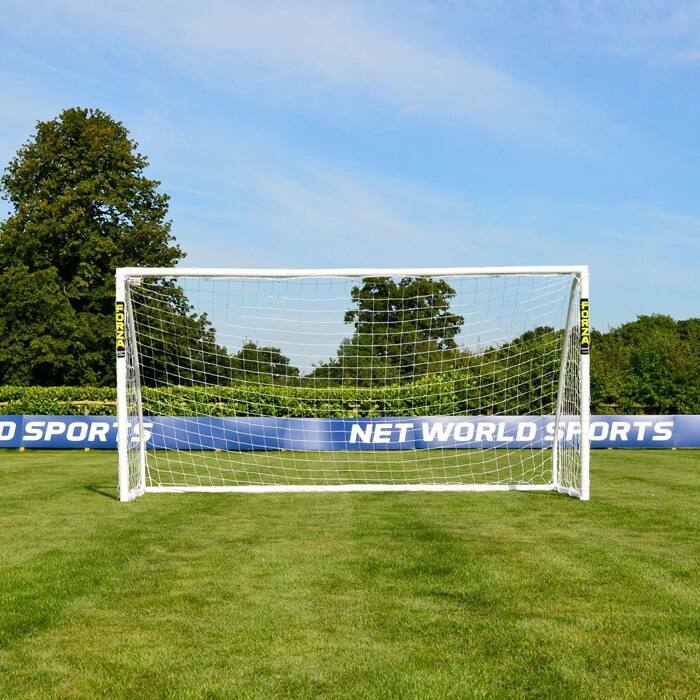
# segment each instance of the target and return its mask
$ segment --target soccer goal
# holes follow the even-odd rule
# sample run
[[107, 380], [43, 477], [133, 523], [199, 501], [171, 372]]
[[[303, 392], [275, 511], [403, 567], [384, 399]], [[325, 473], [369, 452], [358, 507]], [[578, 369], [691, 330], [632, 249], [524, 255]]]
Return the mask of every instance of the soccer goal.
[[116, 325], [119, 475], [120, 499], [127, 501], [147, 492], [424, 491], [554, 491], [589, 499], [589, 314], [588, 269], [584, 266], [419, 269], [251, 269], [121, 268], [116, 274]]

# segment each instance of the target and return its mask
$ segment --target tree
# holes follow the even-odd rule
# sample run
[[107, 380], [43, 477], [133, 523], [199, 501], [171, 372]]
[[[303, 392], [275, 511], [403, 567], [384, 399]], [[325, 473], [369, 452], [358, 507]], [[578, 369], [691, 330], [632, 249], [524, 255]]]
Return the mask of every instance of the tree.
[[390, 383], [404, 379], [416, 379], [452, 366], [457, 356], [457, 346], [455, 339], [461, 328], [464, 318], [450, 312], [450, 301], [455, 297], [455, 290], [445, 281], [422, 277], [405, 277], [398, 282], [388, 277], [364, 278], [362, 285], [353, 287], [350, 297], [355, 307], [348, 310], [344, 317], [345, 322], [354, 325], [354, 335], [342, 343], [336, 360], [320, 366], [312, 374], [313, 378], [339, 379], [347, 383], [369, 384]]
[[[0, 381], [33, 384], [64, 383], [111, 385], [114, 381], [113, 340], [114, 271], [118, 266], [171, 266], [184, 256], [172, 237], [167, 218], [169, 196], [158, 191], [159, 182], [144, 176], [148, 161], [123, 125], [101, 111], [75, 108], [63, 111], [56, 119], [38, 123], [33, 137], [19, 149], [0, 180], [0, 193], [11, 204], [11, 215], [0, 224], [0, 286], [8, 295], [0, 308], [0, 326], [6, 334], [0, 344]], [[26, 319], [28, 308], [19, 303], [24, 296], [45, 300], [36, 313]], [[188, 325], [195, 336], [202, 336], [208, 322], [195, 316]], [[18, 340], [27, 337], [31, 328], [30, 343]]]
[[[148, 281], [149, 293], [156, 290], [156, 294], [149, 294], [147, 304], [148, 310], [146, 323], [142, 323], [139, 341], [141, 353], [148, 356], [148, 371], [144, 372], [143, 364], [140, 379], [142, 386], [161, 386], [174, 383], [187, 386], [218, 385], [229, 383], [231, 378], [231, 358], [226, 348], [217, 344], [215, 330], [211, 324], [206, 313], [197, 313], [183, 289], [171, 280], [161, 279]], [[137, 324], [140, 316], [136, 310]]]
[[347, 338], [342, 341], [337, 353], [337, 357], [319, 365], [309, 376], [314, 385], [323, 384], [344, 384], [354, 386], [374, 386], [399, 382], [401, 378], [399, 368], [390, 358], [378, 355], [374, 350], [371, 337], [363, 337], [355, 335], [351, 338]]
[[87, 336], [91, 329], [80, 327], [80, 320], [70, 305], [54, 268], [32, 272], [24, 265], [16, 265], [0, 276], [0, 297], [2, 301], [0, 312], [0, 370], [4, 383], [17, 385], [79, 383], [79, 378], [95, 381], [95, 377], [86, 372], [85, 346], [78, 338]]
[[240, 351], [232, 359], [233, 373], [236, 378], [251, 382], [264, 383], [278, 382], [282, 380], [288, 380], [299, 375], [299, 370], [290, 364], [290, 359], [283, 354], [279, 348], [268, 346], [261, 347], [251, 341], [244, 344]]
[[636, 321], [627, 323], [604, 334], [594, 334], [592, 338], [591, 388], [593, 409], [600, 412], [695, 413], [700, 411], [700, 319], [676, 321], [667, 315], [638, 316]]

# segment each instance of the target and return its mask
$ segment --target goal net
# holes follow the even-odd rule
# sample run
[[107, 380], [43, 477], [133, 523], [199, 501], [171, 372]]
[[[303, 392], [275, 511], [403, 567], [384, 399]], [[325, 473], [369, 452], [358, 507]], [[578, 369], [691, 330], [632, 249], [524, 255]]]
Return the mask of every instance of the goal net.
[[294, 270], [120, 269], [117, 273], [117, 360], [120, 499], [129, 500], [147, 492], [217, 491], [428, 490], [553, 490], [588, 499], [589, 348], [588, 275], [586, 267], [552, 268], [523, 268], [404, 270]]

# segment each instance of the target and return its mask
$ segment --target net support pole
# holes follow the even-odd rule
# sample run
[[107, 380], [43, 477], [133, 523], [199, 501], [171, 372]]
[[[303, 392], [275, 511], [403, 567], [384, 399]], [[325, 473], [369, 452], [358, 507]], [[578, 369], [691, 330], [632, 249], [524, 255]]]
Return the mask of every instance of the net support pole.
[[581, 300], [586, 302], [587, 319], [583, 318], [583, 309], [581, 315], [581, 333], [583, 334], [584, 319], [587, 324], [588, 336], [588, 346], [583, 351], [583, 342], [580, 357], [581, 405], [581, 468], [580, 499], [586, 501], [590, 499], [590, 356], [589, 352], [590, 340], [589, 282], [589, 274], [588, 269], [584, 268], [579, 275]]
[[570, 337], [574, 316], [577, 310], [577, 302], [580, 285], [579, 279], [575, 278], [572, 282], [571, 286], [562, 346], [560, 362], [558, 386], [556, 401], [552, 451], [552, 484], [557, 487], [560, 483], [559, 464], [559, 459], [561, 419], [566, 385], [566, 373], [570, 342]]
[[117, 389], [117, 424], [119, 495], [121, 501], [130, 501], [129, 480], [129, 470], [127, 450], [128, 428], [127, 383], [126, 335], [125, 310], [125, 277], [118, 271], [116, 277], [115, 312], [116, 334], [116, 367]]
[[138, 433], [137, 437], [139, 444], [139, 473], [138, 494], [142, 493], [145, 486], [146, 466], [146, 444], [144, 422], [143, 418], [142, 397], [140, 382], [140, 372], [137, 348], [137, 342], [133, 311], [131, 301], [131, 296], [127, 293], [125, 306], [126, 316], [127, 347], [129, 350], [134, 372], [136, 405], [138, 423], [137, 424]]

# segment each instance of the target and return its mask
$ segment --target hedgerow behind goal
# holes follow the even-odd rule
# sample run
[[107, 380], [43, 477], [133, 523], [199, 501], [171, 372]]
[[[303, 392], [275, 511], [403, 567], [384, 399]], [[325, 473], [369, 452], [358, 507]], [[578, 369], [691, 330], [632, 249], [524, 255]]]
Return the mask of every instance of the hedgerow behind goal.
[[553, 490], [588, 499], [589, 347], [588, 271], [586, 267], [491, 268], [348, 270], [120, 269], [117, 273], [117, 353], [120, 499], [129, 500], [145, 492], [220, 491], [461, 490]]

